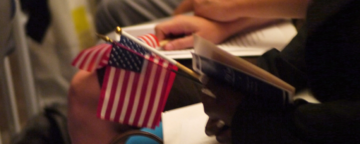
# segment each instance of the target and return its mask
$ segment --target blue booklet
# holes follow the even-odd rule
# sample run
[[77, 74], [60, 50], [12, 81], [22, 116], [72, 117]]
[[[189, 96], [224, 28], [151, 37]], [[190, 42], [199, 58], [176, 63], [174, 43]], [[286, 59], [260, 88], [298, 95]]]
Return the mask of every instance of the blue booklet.
[[193, 57], [193, 69], [200, 74], [205, 75], [227, 85], [235, 90], [237, 90], [246, 95], [256, 97], [260, 101], [265, 101], [271, 105], [278, 106], [287, 104], [292, 102], [293, 96], [295, 91], [294, 87], [293, 87], [280, 79], [264, 70], [249, 62], [241, 58], [234, 56], [229, 53], [224, 51], [213, 44], [195, 35], [195, 43]]

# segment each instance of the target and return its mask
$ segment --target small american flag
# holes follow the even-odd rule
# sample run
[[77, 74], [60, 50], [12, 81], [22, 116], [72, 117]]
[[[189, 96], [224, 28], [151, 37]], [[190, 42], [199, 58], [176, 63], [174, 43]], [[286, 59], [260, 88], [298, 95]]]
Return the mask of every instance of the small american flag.
[[[153, 54], [145, 48], [125, 36], [122, 36], [119, 42], [112, 45], [106, 44], [102, 44], [86, 50], [80, 53], [77, 58], [73, 61], [73, 65], [81, 69], [92, 71], [96, 68], [100, 68], [106, 65], [106, 69], [98, 107], [97, 116], [102, 119], [140, 127], [146, 127], [153, 128], [160, 123], [161, 113], [164, 107], [173, 82], [176, 75], [173, 71], [177, 71], [177, 67], [163, 59], [160, 58]], [[155, 48], [159, 46], [157, 39], [154, 35], [150, 34], [144, 36], [138, 37], [138, 39]]]
[[[73, 61], [72, 64], [73, 66], [86, 71], [92, 72], [97, 69], [101, 68], [107, 65], [108, 64], [109, 56], [111, 51], [112, 45], [110, 44], [100, 44], [95, 46], [82, 51], [81, 51]], [[157, 39], [154, 34], [149, 34], [138, 37], [139, 40], [149, 45], [150, 46], [155, 48], [159, 46], [158, 40]], [[126, 47], [132, 46], [127, 44], [132, 44], [136, 46], [138, 46], [139, 45], [126, 38], [124, 38], [119, 41], [119, 43], [125, 44]], [[141, 54], [150, 53], [148, 50], [143, 50], [143, 48], [140, 48], [134, 47], [135, 51], [141, 53]]]
[[109, 60], [109, 65], [112, 67], [107, 67], [100, 98], [98, 110], [98, 116], [102, 119], [140, 127], [146, 127], [153, 128], [159, 124], [161, 113], [163, 109], [168, 95], [175, 77], [175, 74], [172, 70], [178, 69], [173, 65], [165, 60], [152, 55], [150, 51], [126, 37], [122, 35], [119, 43], [114, 43]]

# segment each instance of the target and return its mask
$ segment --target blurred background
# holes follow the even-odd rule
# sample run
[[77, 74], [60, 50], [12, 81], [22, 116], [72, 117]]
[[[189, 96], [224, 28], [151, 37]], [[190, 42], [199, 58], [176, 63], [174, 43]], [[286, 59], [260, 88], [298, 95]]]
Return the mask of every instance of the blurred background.
[[62, 144], [69, 143], [66, 127], [66, 111], [68, 90], [72, 77], [78, 70], [71, 66], [72, 59], [82, 50], [91, 47], [97, 43], [96, 31], [102, 34], [106, 34], [112, 31], [118, 25], [123, 27], [170, 16], [182, 0], [0, 0], [0, 101], [0, 144], [6, 144], [10, 143], [14, 144], [27, 143], [42, 144], [49, 143]]
[[80, 50], [94, 45], [96, 41], [94, 23], [94, 15], [98, 0], [1, 0], [0, 5], [0, 48], [1, 60], [0, 115], [0, 144], [8, 144], [14, 136], [20, 133], [24, 128], [29, 119], [42, 112], [44, 107], [56, 104], [66, 105], [67, 92], [71, 78], [76, 71], [71, 65], [72, 60]]

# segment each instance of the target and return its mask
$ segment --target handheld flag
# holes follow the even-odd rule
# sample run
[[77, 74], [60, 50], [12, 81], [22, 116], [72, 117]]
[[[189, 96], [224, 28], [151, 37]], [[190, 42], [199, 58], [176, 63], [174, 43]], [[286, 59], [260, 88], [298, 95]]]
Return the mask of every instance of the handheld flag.
[[159, 46], [157, 39], [153, 34], [150, 34], [138, 37], [138, 40], [142, 42], [141, 44], [125, 36], [121, 36], [121, 39], [117, 42], [112, 42], [112, 44], [101, 44], [85, 50], [80, 53], [74, 60], [72, 65], [78, 68], [91, 72], [100, 68], [106, 67], [98, 108], [97, 116], [102, 119], [140, 127], [145, 127], [154, 128], [160, 121], [161, 113], [164, 107], [175, 77], [176, 66], [161, 58], [154, 54], [143, 46], [145, 44], [155, 48]]
[[114, 42], [113, 45], [109, 60], [110, 67], [107, 67], [100, 98], [97, 117], [107, 120], [140, 127], [145, 127], [154, 128], [160, 121], [160, 115], [163, 109], [168, 95], [175, 77], [175, 73], [173, 71], [177, 70], [176, 66], [170, 63], [165, 60], [154, 55], [149, 51], [125, 36], [121, 36], [119, 43]]

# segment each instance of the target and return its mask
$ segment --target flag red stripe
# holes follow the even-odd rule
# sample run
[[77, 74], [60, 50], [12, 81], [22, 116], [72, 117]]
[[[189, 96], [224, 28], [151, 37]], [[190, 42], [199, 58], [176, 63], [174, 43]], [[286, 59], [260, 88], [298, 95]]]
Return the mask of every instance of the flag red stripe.
[[99, 48], [95, 50], [92, 52], [92, 55], [88, 61], [88, 63], [87, 63], [85, 68], [84, 66], [84, 69], [91, 72], [97, 63], [96, 62], [100, 54], [101, 55], [104, 51], [104, 49]]
[[97, 60], [100, 58], [106, 61], [109, 59], [104, 59], [104, 55], [108, 55], [109, 52], [110, 54], [111, 46], [112, 45], [106, 44], [101, 44], [85, 50], [79, 53], [77, 57], [73, 60], [72, 65], [80, 69], [92, 72], [93, 70], [94, 72], [95, 68], [102, 68], [98, 65], [100, 65], [101, 60]]
[[146, 36], [143, 36], [139, 37], [141, 40], [151, 47], [155, 47], [151, 44], [153, 43], [148, 39], [147, 40]]
[[146, 35], [144, 36], [147, 37], [150, 41], [153, 47], [156, 48], [158, 45], [156, 41], [155, 36], [151, 34]]
[[105, 53], [102, 57], [99, 63], [99, 66], [102, 67], [107, 65], [108, 63], [108, 62], [110, 55], [112, 46], [110, 45], [106, 52]]
[[80, 69], [87, 70], [88, 68], [88, 66], [90, 62], [93, 58], [93, 55], [97, 53], [98, 53], [98, 51], [102, 48], [99, 46], [95, 47], [92, 48], [87, 50], [87, 52], [84, 58], [81, 62], [79, 66]]
[[146, 35], [143, 37], [149, 41], [149, 45], [150, 45], [154, 48], [156, 48], [156, 45], [150, 35]]
[[120, 115], [120, 120], [122, 123], [127, 119], [126, 116], [127, 113], [131, 113], [131, 108], [129, 107], [133, 104], [131, 103], [129, 103], [131, 97], [133, 97], [133, 95], [131, 95], [132, 91], [131, 92], [132, 86], [133, 82], [134, 84], [134, 79], [133, 79], [135, 75], [135, 72], [131, 71], [129, 71], [129, 77], [128, 75], [129, 81], [129, 83], [127, 83], [125, 96], [124, 102], [123, 100], [124, 106], [122, 108], [121, 117]]
[[[109, 53], [110, 54], [112, 46], [110, 45], [106, 45], [106, 47], [102, 48], [100, 54], [96, 57], [95, 61], [89, 69], [91, 70], [89, 71], [93, 71], [97, 68], [100, 68], [108, 64], [107, 63], [107, 62], [109, 58], [108, 57]], [[105, 61], [106, 62], [105, 64], [101, 62]]]
[[[143, 124], [141, 125], [144, 127], [149, 127], [148, 125], [148, 121], [150, 118], [151, 112], [154, 111], [152, 110], [158, 106], [153, 104], [155, 104], [156, 96], [157, 98], [156, 92], [158, 88], [159, 81], [158, 79], [153, 82], [152, 87], [150, 98], [149, 104], [147, 109], [146, 110]], [[160, 66], [152, 63], [153, 66], [156, 70], [154, 79], [155, 78], [159, 78], [161, 73], [161, 69]]]
[[[163, 105], [164, 104], [163, 101], [165, 99], [166, 83], [167, 78], [168, 80], [169, 74], [169, 70], [168, 72], [167, 68], [162, 68], [163, 74], [164, 75], [163, 78], [163, 82], [160, 86], [159, 84], [158, 87], [160, 91], [160, 96], [158, 97], [160, 97], [157, 103], [157, 108], [156, 106], [153, 114], [152, 112], [153, 117], [149, 119], [152, 119], [152, 121], [150, 121], [149, 125], [155, 126], [159, 122], [158, 119], [159, 113], [163, 112], [162, 111]], [[164, 65], [166, 62], [163, 61], [162, 64]]]
[[107, 91], [110, 91], [109, 101], [107, 106], [106, 109], [105, 119], [109, 120], [110, 118], [111, 110], [114, 103], [115, 94], [117, 89], [118, 83], [118, 81], [117, 81], [119, 78], [120, 73], [119, 72], [115, 72], [118, 70], [115, 68], [111, 67], [111, 69], [115, 69], [115, 71], [113, 78], [113, 81], [110, 87], [108, 87]]
[[139, 120], [138, 125], [139, 125], [143, 126], [147, 119], [146, 116], [147, 113], [146, 112], [150, 105], [152, 105], [153, 97], [154, 99], [153, 92], [153, 88], [157, 86], [153, 84], [156, 83], [157, 80], [155, 80], [156, 76], [156, 74], [157, 66], [152, 62], [150, 62], [149, 65], [149, 67], [153, 68], [151, 69], [151, 73], [149, 78], [150, 80], [148, 85], [147, 86], [147, 93], [145, 97], [145, 100], [141, 115], [140, 119]]
[[87, 60], [88, 62], [88, 58], [91, 53], [91, 50], [87, 51], [85, 51], [83, 55], [84, 58], [83, 59], [79, 61], [79, 63], [78, 67], [81, 69], [83, 69], [83, 68], [85, 64]]
[[84, 51], [80, 52], [77, 56], [78, 57], [74, 57], [76, 58], [72, 61], [72, 66], [75, 66], [76, 68], [77, 63], [78, 65], [79, 60], [82, 56], [83, 54], [84, 56]]
[[116, 113], [114, 121], [119, 122], [120, 118], [120, 117], [123, 113], [121, 112], [123, 112], [124, 104], [126, 104], [125, 98], [129, 81], [129, 76], [131, 72], [127, 70], [122, 69], [118, 69], [120, 70], [124, 73], [124, 77], [121, 82], [121, 85], [117, 87], [121, 90], [119, 94], [120, 99], [119, 100], [119, 105], [115, 109], [117, 110]]
[[136, 116], [137, 112], [140, 106], [139, 106], [140, 104], [142, 91], [146, 78], [146, 76], [145, 78], [147, 71], [146, 73], [147, 65], [148, 61], [144, 61], [144, 63], [142, 69], [143, 71], [139, 74], [139, 78], [138, 82], [139, 82], [137, 86], [136, 91], [134, 102], [132, 106], [132, 110], [131, 115], [129, 119], [129, 123], [130, 123], [134, 124], [135, 122], [134, 123]]
[[94, 58], [94, 55], [97, 55], [101, 49], [102, 48], [97, 47], [95, 48], [89, 52], [85, 61], [83, 61], [83, 66], [81, 66], [81, 68], [87, 71], [90, 71], [88, 70], [89, 66], [90, 64], [91, 66], [91, 62]]
[[159, 123], [161, 119], [161, 112], [163, 111], [166, 104], [167, 99], [170, 91], [172, 87], [173, 83], [175, 79], [176, 73], [170, 70], [177, 70], [177, 67], [169, 63], [168, 69], [167, 72], [166, 84], [163, 85], [164, 89], [163, 88], [161, 103], [159, 105], [159, 109], [155, 117], [155, 119], [153, 123], [153, 125], [159, 124]]
[[152, 38], [153, 38], [156, 45], [156, 47], [160, 46], [159, 41], [155, 35], [154, 34], [150, 34]]
[[159, 79], [158, 83], [156, 85], [156, 91], [154, 100], [154, 105], [149, 113], [150, 114], [148, 118], [147, 126], [145, 127], [149, 127], [154, 128], [155, 126], [153, 123], [157, 120], [156, 115], [159, 111], [158, 110], [163, 107], [162, 104], [163, 104], [161, 100], [163, 99], [163, 94], [162, 94], [165, 88], [163, 87], [166, 85], [167, 75], [168, 70], [167, 69], [167, 62], [166, 62], [162, 59], [160, 59], [160, 61], [158, 64], [158, 72], [159, 76], [157, 76]]
[[[138, 126], [142, 126], [140, 125], [138, 125], [140, 118], [143, 106], [144, 106], [144, 101], [147, 90], [146, 87], [148, 87], [149, 81], [149, 79], [151, 72], [152, 67], [148, 65], [147, 66], [145, 72], [146, 72], [145, 77], [140, 96], [140, 100], [138, 106], [134, 120], [134, 124]], [[149, 62], [146, 63], [149, 64]]]
[[125, 118], [123, 122], [125, 124], [132, 124], [132, 122], [130, 120], [131, 115], [134, 110], [132, 105], [130, 105], [135, 103], [135, 99], [137, 87], [139, 83], [140, 74], [138, 73], [134, 73], [134, 78], [131, 91], [131, 96], [129, 102], [130, 106], [129, 104], [128, 109], [125, 115]]
[[111, 109], [110, 118], [111, 121], [115, 121], [116, 118], [117, 108], [119, 108], [119, 104], [121, 104], [121, 100], [120, 102], [122, 96], [121, 95], [121, 91], [122, 91], [121, 87], [122, 87], [125, 76], [126, 71], [122, 69], [118, 69], [114, 68], [116, 69], [116, 73], [120, 74], [119, 75], [119, 78], [113, 80], [115, 80], [117, 84], [117, 86], [116, 87], [112, 87], [112, 89], [115, 89], [115, 94], [113, 95], [114, 99], [114, 102]]
[[101, 93], [98, 106], [97, 111], [97, 115], [99, 118], [103, 118], [101, 114], [103, 107], [104, 104], [105, 106], [105, 102], [104, 102], [106, 94], [106, 89], [108, 86], [108, 80], [109, 82], [108, 76], [110, 73], [110, 71], [111, 67], [107, 67], [106, 69], [104, 78], [101, 90]]

